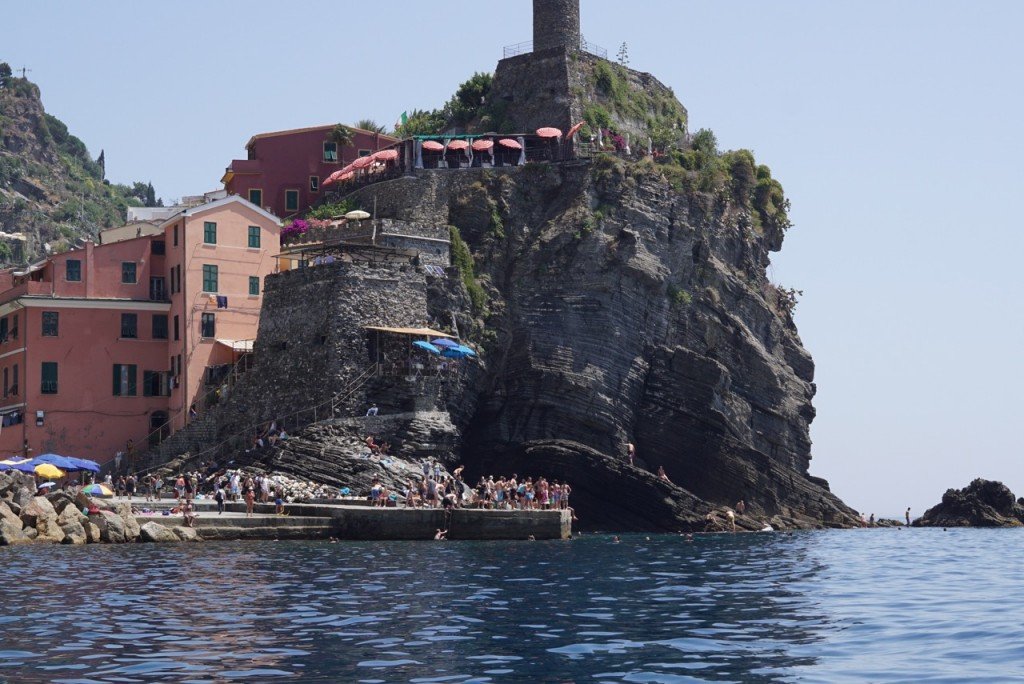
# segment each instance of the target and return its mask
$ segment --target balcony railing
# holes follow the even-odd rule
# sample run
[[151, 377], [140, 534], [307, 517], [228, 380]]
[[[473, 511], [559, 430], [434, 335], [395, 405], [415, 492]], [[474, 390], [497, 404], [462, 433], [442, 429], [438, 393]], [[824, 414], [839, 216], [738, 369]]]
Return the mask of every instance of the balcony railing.
[[[534, 51], [534, 45], [533, 41], [525, 41], [513, 45], [505, 46], [503, 50], [503, 57], [508, 58], [524, 54], [530, 53]], [[581, 36], [579, 49], [583, 52], [589, 53], [602, 59], [608, 59], [608, 53], [606, 49], [593, 43], [587, 41]]]

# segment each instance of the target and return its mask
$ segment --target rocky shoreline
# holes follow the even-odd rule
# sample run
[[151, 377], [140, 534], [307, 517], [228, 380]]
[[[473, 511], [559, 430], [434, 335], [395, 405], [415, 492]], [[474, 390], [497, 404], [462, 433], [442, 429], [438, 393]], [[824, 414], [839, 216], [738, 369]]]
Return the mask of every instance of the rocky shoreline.
[[[33, 494], [35, 482], [32, 476], [16, 472], [0, 473], [0, 546], [33, 543], [60, 543], [67, 544], [151, 542], [172, 541], [198, 541], [200, 538], [195, 529], [183, 526], [166, 526], [154, 521], [140, 525], [129, 503], [121, 503], [112, 508], [104, 502], [80, 493], [73, 497], [61, 490], [42, 497]], [[83, 509], [96, 512], [84, 514]]]

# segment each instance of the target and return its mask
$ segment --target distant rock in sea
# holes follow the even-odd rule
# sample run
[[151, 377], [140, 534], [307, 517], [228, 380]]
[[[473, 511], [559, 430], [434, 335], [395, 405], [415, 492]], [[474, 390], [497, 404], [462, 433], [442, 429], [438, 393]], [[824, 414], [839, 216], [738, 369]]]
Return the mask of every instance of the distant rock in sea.
[[964, 489], [949, 489], [945, 493], [940, 504], [926, 511], [922, 517], [914, 522], [914, 526], [937, 527], [1021, 527], [1024, 523], [1024, 499], [1015, 499], [1014, 495], [1003, 483], [977, 478]]

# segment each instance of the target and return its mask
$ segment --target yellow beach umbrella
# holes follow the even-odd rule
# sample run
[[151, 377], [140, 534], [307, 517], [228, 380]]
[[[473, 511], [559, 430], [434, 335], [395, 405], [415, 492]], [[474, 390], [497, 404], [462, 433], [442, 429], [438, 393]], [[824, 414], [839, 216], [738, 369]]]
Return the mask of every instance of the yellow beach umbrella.
[[34, 468], [35, 474], [48, 478], [59, 478], [65, 475], [64, 471], [61, 470], [55, 466], [45, 463], [39, 465]]

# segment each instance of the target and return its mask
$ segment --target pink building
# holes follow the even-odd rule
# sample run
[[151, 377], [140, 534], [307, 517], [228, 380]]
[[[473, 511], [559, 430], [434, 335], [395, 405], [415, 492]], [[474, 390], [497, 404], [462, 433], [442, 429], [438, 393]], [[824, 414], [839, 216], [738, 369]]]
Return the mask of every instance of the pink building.
[[186, 424], [190, 405], [204, 406], [220, 381], [210, 369], [229, 370], [250, 347], [257, 330], [264, 277], [273, 271], [281, 222], [274, 216], [239, 197], [231, 196], [177, 213], [161, 223], [161, 232], [100, 246], [88, 242], [84, 248], [57, 255], [29, 267], [0, 270], [0, 444], [0, 455], [53, 452], [105, 461], [124, 449], [130, 438], [140, 451]]
[[397, 138], [352, 127], [352, 145], [339, 149], [336, 143], [330, 140], [330, 134], [336, 125], [321, 126], [257, 134], [246, 143], [247, 159], [232, 161], [221, 180], [228, 193], [239, 195], [277, 215], [287, 217], [304, 212], [320, 198], [320, 183], [332, 173], [361, 156], [365, 156], [397, 142]]

